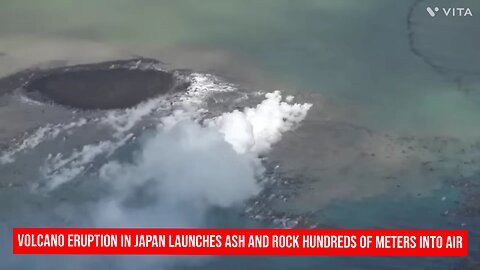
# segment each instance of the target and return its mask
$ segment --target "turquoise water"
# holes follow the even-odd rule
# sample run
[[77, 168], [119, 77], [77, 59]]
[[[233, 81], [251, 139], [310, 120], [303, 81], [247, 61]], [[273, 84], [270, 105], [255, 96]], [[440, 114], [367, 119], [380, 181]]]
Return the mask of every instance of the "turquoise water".
[[[264, 80], [288, 89], [316, 93], [336, 104], [344, 113], [339, 119], [380, 132], [402, 135], [455, 137], [464, 140], [478, 140], [480, 108], [477, 93], [479, 89], [478, 62], [480, 58], [477, 48], [480, 43], [479, 17], [447, 19], [435, 22], [423, 11], [426, 5], [449, 5], [452, 1], [421, 1], [409, 16], [411, 9], [417, 1], [379, 0], [331, 0], [327, 1], [253, 0], [195, 0], [165, 1], [143, 0], [68, 1], [60, 0], [5, 0], [0, 3], [0, 51], [13, 59], [0, 64], [5, 69], [34, 57], [29, 54], [30, 48], [42, 47], [40, 51], [52, 52], [41, 61], [58, 60], [56, 49], [75, 45], [89, 44], [87, 49], [67, 51], [63, 54], [77, 58], [88, 53], [91, 47], [109, 51], [125, 50], [129, 53], [168, 58], [170, 52], [184, 63], [200, 68], [204, 65], [233, 76], [241, 76], [267, 87], [271, 84], [259, 83]], [[456, 207], [455, 200], [462, 200], [462, 193], [446, 183], [425, 195], [385, 193], [356, 200], [339, 199], [314, 212], [318, 221], [329, 226], [352, 228], [390, 227], [399, 228], [461, 228], [459, 224], [468, 223], [470, 228], [475, 228], [475, 219], [450, 217], [445, 211]], [[452, 269], [458, 259], [404, 258], [239, 258], [214, 258], [198, 266], [186, 267], [197, 269]], [[212, 226], [258, 226], [250, 221], [226, 214], [212, 220]], [[480, 15], [480, 4], [473, 0], [460, 2]], [[412, 50], [412, 44], [417, 51], [442, 69], [434, 68]], [[453, 180], [453, 172], [438, 182]], [[478, 239], [474, 238], [470, 245], [477, 246]], [[45, 40], [54, 42], [45, 44]]]

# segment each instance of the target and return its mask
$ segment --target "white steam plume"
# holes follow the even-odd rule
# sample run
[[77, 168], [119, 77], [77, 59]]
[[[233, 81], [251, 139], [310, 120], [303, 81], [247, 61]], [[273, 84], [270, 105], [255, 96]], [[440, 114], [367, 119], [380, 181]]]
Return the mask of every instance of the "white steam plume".
[[[111, 162], [103, 166], [100, 172], [100, 178], [107, 182], [113, 190], [113, 195], [96, 207], [98, 214], [95, 219], [101, 226], [153, 226], [197, 226], [208, 207], [231, 207], [257, 194], [261, 190], [256, 178], [259, 171], [258, 163], [248, 155], [242, 155], [235, 152], [229, 144], [224, 141], [223, 136], [214, 129], [203, 127], [191, 121], [184, 121], [169, 130], [160, 131], [152, 137], [144, 141], [141, 152], [131, 164], [123, 164], [116, 162]], [[141, 208], [125, 207], [128, 201], [144, 201]]]
[[[280, 140], [283, 132], [293, 129], [304, 118], [311, 104], [290, 104], [283, 102], [279, 91], [266, 94], [266, 99], [254, 108], [246, 108], [243, 112], [237, 111], [226, 113], [218, 117], [205, 121], [205, 126], [189, 118], [183, 110], [162, 119], [162, 124], [153, 136], [143, 141], [140, 152], [131, 163], [121, 163], [113, 161], [103, 166], [100, 171], [100, 178], [108, 183], [112, 190], [112, 195], [95, 207], [96, 211], [95, 219], [100, 226], [199, 226], [207, 210], [212, 207], [230, 207], [241, 203], [257, 194], [261, 188], [257, 180], [263, 169], [258, 158], [258, 154], [269, 150], [274, 143]], [[134, 201], [142, 201], [142, 207], [125, 206]]]
[[[255, 107], [225, 113], [217, 117], [200, 122], [205, 107], [203, 103], [210, 91], [233, 91], [232, 85], [216, 82], [213, 77], [192, 74], [192, 84], [187, 93], [172, 104], [167, 104], [161, 99], [150, 100], [132, 109], [107, 114], [99, 123], [107, 124], [113, 128], [113, 139], [85, 145], [67, 155], [53, 154], [48, 158], [42, 171], [46, 179], [47, 192], [62, 194], [68, 191], [73, 203], [66, 202], [71, 225], [138, 227], [196, 227], [205, 225], [207, 211], [213, 208], [229, 208], [240, 204], [259, 193], [261, 189], [258, 178], [263, 171], [258, 155], [266, 152], [281, 139], [282, 133], [291, 130], [305, 118], [312, 104], [291, 104], [292, 98], [288, 96], [284, 102], [279, 91], [267, 94], [266, 99]], [[157, 120], [158, 126], [153, 132], [142, 135], [138, 150], [131, 158], [115, 160], [117, 149], [124, 147], [133, 135], [131, 131], [148, 117], [148, 121]], [[161, 269], [165, 262], [156, 261], [148, 265], [142, 259], [142, 268], [137, 264], [129, 265], [132, 259], [121, 258], [122, 263], [115, 263], [115, 269]], [[161, 106], [170, 105], [176, 110], [169, 116], [159, 118], [155, 111]], [[105, 159], [97, 157], [108, 157], [109, 162], [105, 164], [94, 174], [90, 169]], [[90, 268], [93, 258], [85, 258], [85, 262], [79, 262], [78, 269]], [[111, 267], [109, 259], [101, 258], [97, 270]], [[83, 181], [75, 182], [74, 189], [65, 185], [81, 176]], [[36, 147], [36, 139], [34, 144], [24, 146], [19, 149]], [[44, 138], [46, 133], [42, 131], [35, 138]], [[86, 199], [79, 194], [91, 195]]]
[[278, 142], [281, 138], [282, 133], [291, 130], [306, 117], [306, 115], [312, 104], [291, 104], [287, 103], [293, 100], [292, 96], [287, 97], [287, 102], [283, 102], [280, 91], [276, 91], [271, 93], [266, 94], [266, 99], [255, 108], [246, 108], [242, 111], [235, 110], [208, 121], [208, 125], [217, 127], [225, 136], [225, 140], [231, 144], [236, 151], [240, 153], [251, 152], [259, 154], [268, 151], [274, 143]]

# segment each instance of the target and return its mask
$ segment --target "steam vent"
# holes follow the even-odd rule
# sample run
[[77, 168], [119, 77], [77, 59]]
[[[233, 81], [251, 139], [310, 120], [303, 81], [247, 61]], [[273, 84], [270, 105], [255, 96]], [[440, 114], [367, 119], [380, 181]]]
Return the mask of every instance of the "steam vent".
[[151, 59], [135, 59], [65, 67], [50, 70], [37, 72], [24, 86], [30, 96], [37, 99], [48, 100], [61, 105], [83, 109], [116, 109], [132, 107], [150, 98], [186, 90], [188, 85], [185, 81], [181, 81], [170, 71], [164, 71], [156, 67], [162, 63]]

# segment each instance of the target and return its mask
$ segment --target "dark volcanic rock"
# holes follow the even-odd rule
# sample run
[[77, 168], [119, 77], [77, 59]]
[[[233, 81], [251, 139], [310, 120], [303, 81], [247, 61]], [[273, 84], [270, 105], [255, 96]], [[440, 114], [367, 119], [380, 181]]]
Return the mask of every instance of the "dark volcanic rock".
[[174, 79], [172, 75], [165, 72], [149, 70], [148, 71], [120, 69], [114, 69], [110, 70], [97, 70], [71, 71], [47, 76], [30, 82], [27, 87], [29, 91], [38, 91], [55, 102], [64, 105], [88, 109], [107, 109], [131, 107], [146, 99], [169, 92], [174, 84]]
[[108, 62], [64, 67], [47, 70], [33, 70], [24, 72], [30, 73], [23, 85], [29, 96], [34, 99], [49, 100], [61, 105], [83, 109], [115, 109], [132, 107], [146, 100], [157, 96], [186, 90], [189, 83], [183, 80], [172, 71], [158, 68], [163, 63], [152, 59], [133, 59]]

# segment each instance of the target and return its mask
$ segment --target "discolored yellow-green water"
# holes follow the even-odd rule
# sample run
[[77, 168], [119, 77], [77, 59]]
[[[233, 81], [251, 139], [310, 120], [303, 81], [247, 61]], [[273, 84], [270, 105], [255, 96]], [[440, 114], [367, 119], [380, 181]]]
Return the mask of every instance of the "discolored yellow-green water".
[[[23, 65], [51, 60], [74, 59], [87, 60], [118, 56], [139, 55], [160, 57], [180, 66], [218, 70], [254, 81], [262, 81], [261, 87], [281, 87], [321, 93], [325, 96], [341, 101], [339, 105], [355, 112], [345, 117], [373, 128], [385, 129], [403, 133], [473, 137], [479, 131], [476, 118], [480, 115], [478, 94], [477, 72], [478, 68], [474, 66], [479, 57], [475, 45], [479, 43], [478, 30], [474, 27], [479, 17], [438, 19], [434, 20], [426, 14], [423, 7], [436, 1], [421, 1], [415, 7], [415, 1], [308, 1], [297, 2], [284, 0], [237, 1], [233, 0], [179, 1], [126, 0], [84, 1], [55, 1], [7, 0], [0, 3], [0, 51], [4, 54], [0, 68], [12, 71], [20, 61]], [[412, 51], [412, 43], [415, 49], [435, 63], [447, 69], [442, 75]], [[462, 1], [462, 5], [477, 9], [479, 4], [474, 1]], [[450, 38], [458, 41], [446, 44]]]

